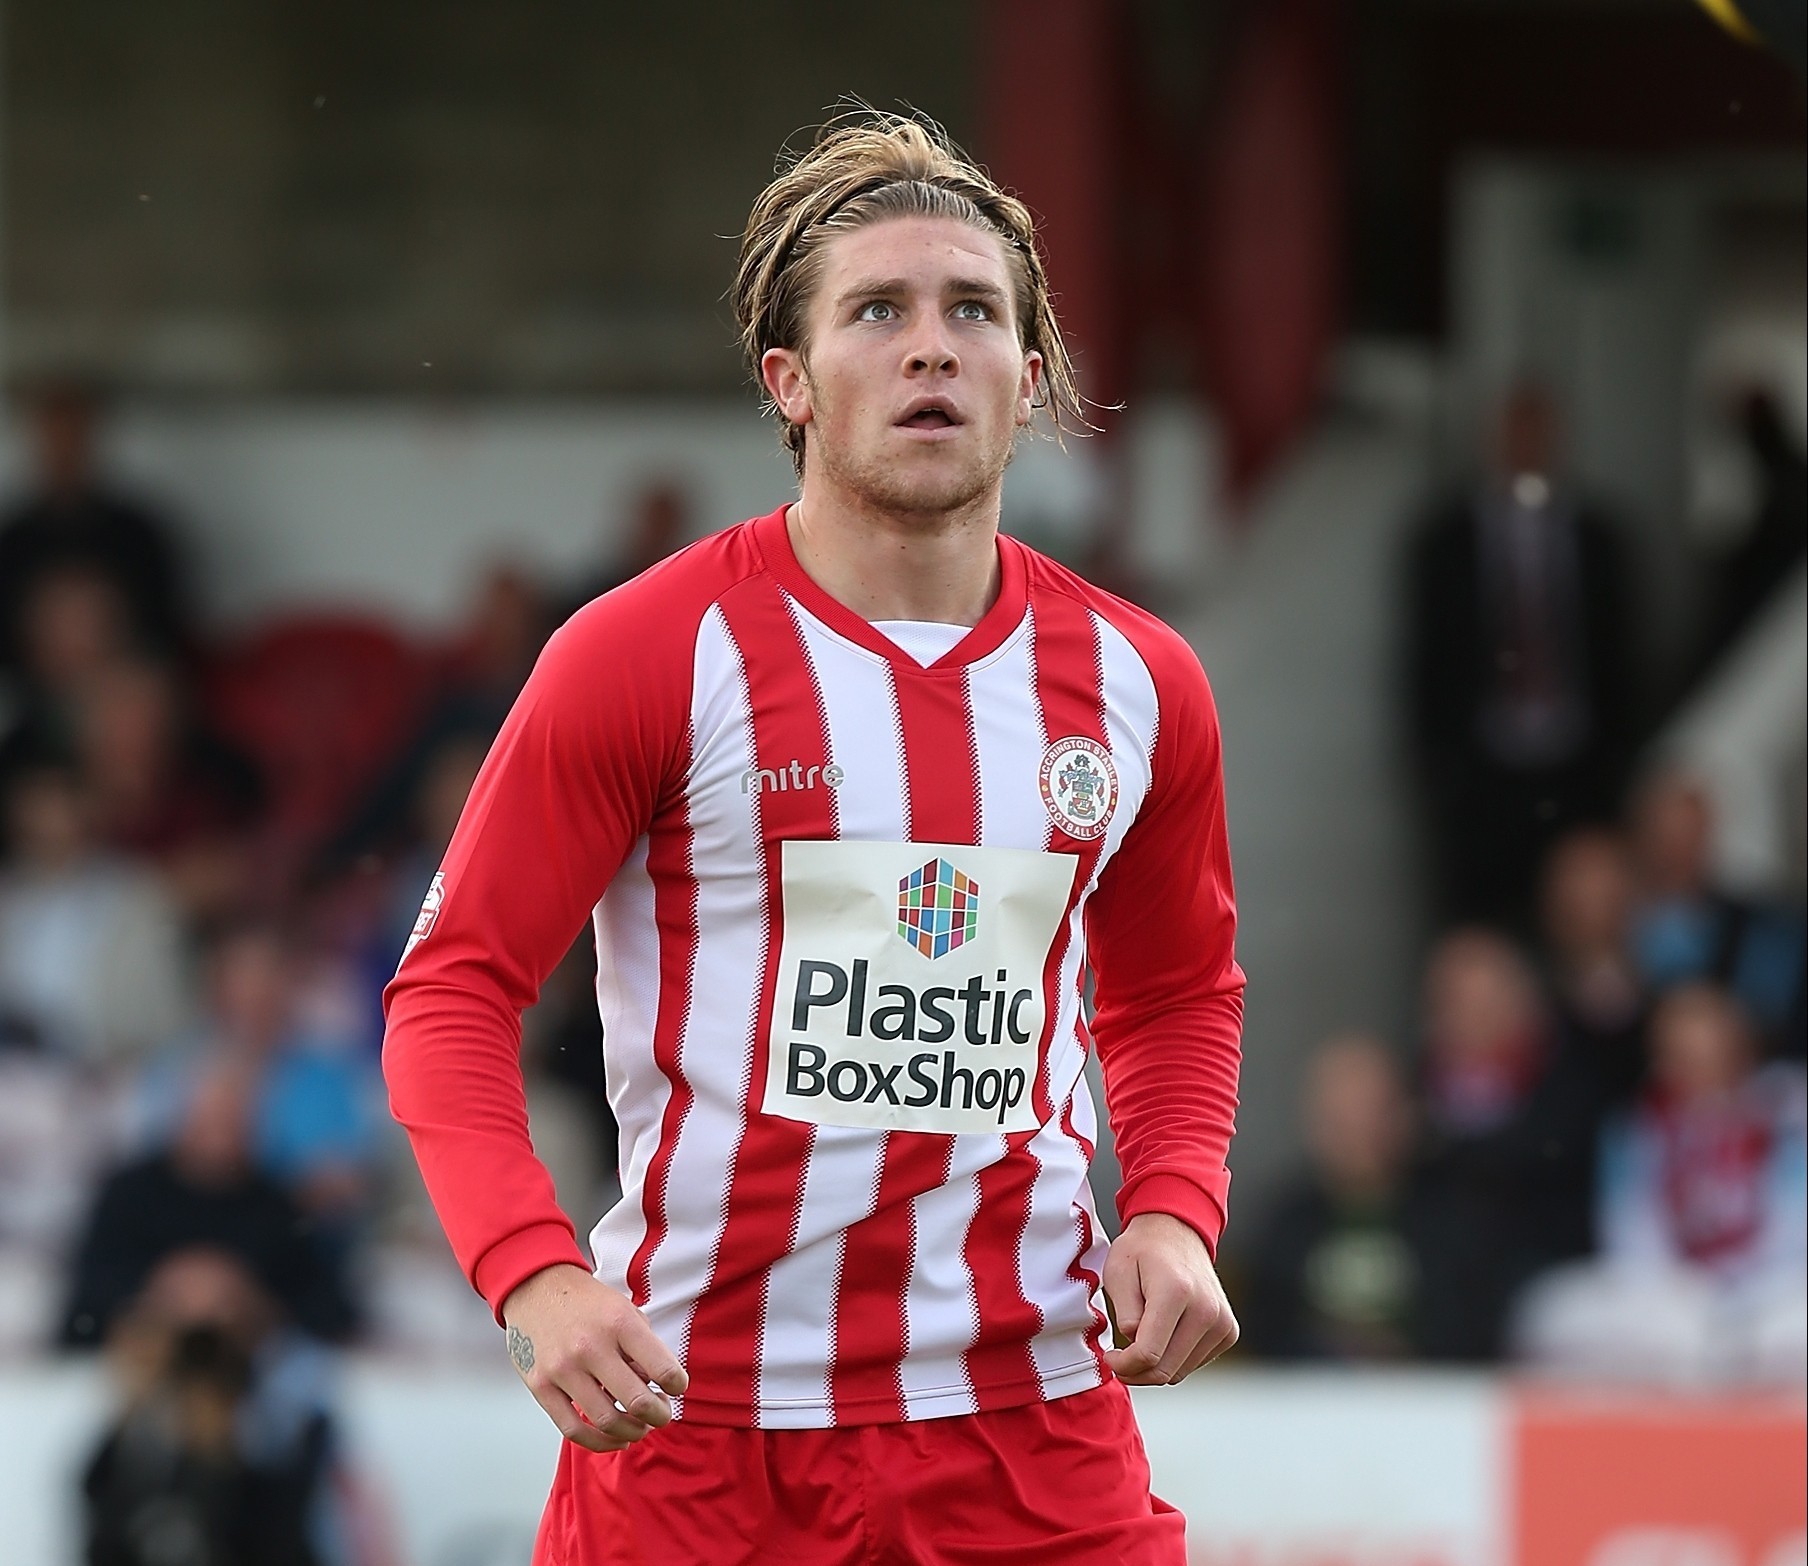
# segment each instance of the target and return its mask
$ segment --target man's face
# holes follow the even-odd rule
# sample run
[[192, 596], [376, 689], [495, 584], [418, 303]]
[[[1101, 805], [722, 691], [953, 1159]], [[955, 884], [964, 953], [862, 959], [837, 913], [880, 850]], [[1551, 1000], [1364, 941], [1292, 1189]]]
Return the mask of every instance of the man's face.
[[882, 221], [829, 239], [823, 249], [817, 283], [806, 310], [806, 342], [802, 350], [770, 350], [761, 368], [783, 414], [806, 431], [806, 490], [813, 475], [891, 514], [933, 518], [969, 505], [998, 486], [1019, 428], [1028, 424], [1041, 370], [1041, 356], [1019, 346], [1011, 270], [1000, 238], [955, 219], [907, 217]]

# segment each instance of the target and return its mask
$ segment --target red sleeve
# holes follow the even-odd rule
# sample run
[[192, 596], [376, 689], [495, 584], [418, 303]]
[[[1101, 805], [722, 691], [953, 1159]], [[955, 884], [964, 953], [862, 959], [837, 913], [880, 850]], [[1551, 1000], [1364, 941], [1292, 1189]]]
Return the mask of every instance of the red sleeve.
[[530, 1141], [520, 1060], [521, 1018], [686, 766], [691, 662], [698, 613], [687, 617], [656, 587], [672, 564], [582, 609], [548, 644], [482, 767], [436, 879], [437, 909], [424, 917], [385, 996], [384, 1068], [393, 1114], [405, 1127], [437, 1213], [466, 1276], [496, 1312], [518, 1283], [549, 1264], [587, 1263]]
[[1234, 958], [1235, 908], [1226, 828], [1220, 735], [1212, 695], [1196, 658], [1179, 638], [1161, 626], [1158, 636], [1138, 634], [1134, 638], [1156, 681], [1159, 717], [1150, 793], [1088, 905], [1088, 947], [1095, 978], [1096, 1011], [1091, 1030], [1098, 1046], [1123, 1180], [1117, 1200], [1122, 1222], [1144, 1212], [1167, 1212], [1197, 1229], [1214, 1255], [1225, 1222], [1229, 1172], [1226, 1164], [1237, 1100], [1244, 977]]

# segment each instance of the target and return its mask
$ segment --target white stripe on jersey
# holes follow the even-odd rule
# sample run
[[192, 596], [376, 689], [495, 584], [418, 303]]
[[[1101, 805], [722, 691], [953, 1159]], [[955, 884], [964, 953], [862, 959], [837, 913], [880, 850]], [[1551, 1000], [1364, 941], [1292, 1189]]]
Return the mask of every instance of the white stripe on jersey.
[[661, 967], [654, 884], [647, 870], [649, 840], [642, 836], [593, 912], [598, 966], [596, 989], [600, 1018], [617, 1065], [607, 1081], [611, 1108], [618, 1125], [618, 1159], [623, 1198], [594, 1225], [590, 1238], [598, 1276], [618, 1290], [628, 1293], [627, 1270], [646, 1228], [647, 1182], [673, 1086], [654, 1063], [653, 1040], [661, 993]]
[[[767, 1409], [785, 1406], [830, 1407], [828, 1374], [835, 1356], [835, 1320], [847, 1228], [872, 1213], [876, 1198], [884, 1139], [860, 1128], [817, 1126], [806, 1166], [794, 1249], [771, 1267], [761, 1345], [760, 1400]], [[834, 798], [840, 836], [854, 840], [899, 841], [907, 836], [903, 763], [890, 665], [832, 633], [786, 599], [809, 659], [826, 718], [828, 755], [846, 774]]]
[[988, 659], [970, 668], [967, 676], [979, 777], [982, 843], [991, 846], [1040, 851], [1048, 846], [1049, 820], [1038, 786], [1038, 769], [1048, 741], [1040, 706], [1034, 661], [1034, 632], [1029, 613], [1024, 628]]

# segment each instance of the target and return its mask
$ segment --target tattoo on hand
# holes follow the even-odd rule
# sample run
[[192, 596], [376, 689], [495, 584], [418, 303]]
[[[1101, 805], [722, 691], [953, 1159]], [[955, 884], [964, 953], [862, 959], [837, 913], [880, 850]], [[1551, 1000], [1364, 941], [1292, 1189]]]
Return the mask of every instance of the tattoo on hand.
[[507, 1334], [507, 1346], [509, 1355], [516, 1368], [524, 1375], [532, 1370], [535, 1362], [535, 1353], [531, 1339], [517, 1327], [510, 1325]]

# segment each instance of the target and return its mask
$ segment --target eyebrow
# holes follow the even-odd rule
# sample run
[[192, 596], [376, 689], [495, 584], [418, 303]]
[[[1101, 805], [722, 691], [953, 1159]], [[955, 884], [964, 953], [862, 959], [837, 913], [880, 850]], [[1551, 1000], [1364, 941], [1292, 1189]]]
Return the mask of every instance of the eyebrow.
[[949, 292], [965, 297], [977, 298], [1002, 307], [1009, 301], [1005, 290], [988, 281], [973, 279], [954, 279], [949, 286]]
[[[903, 278], [861, 280], [837, 295], [836, 306], [845, 306], [856, 301], [909, 293], [911, 285]], [[945, 293], [965, 298], [977, 298], [1002, 308], [1008, 301], [1008, 294], [996, 284], [979, 279], [957, 278], [947, 281]]]

